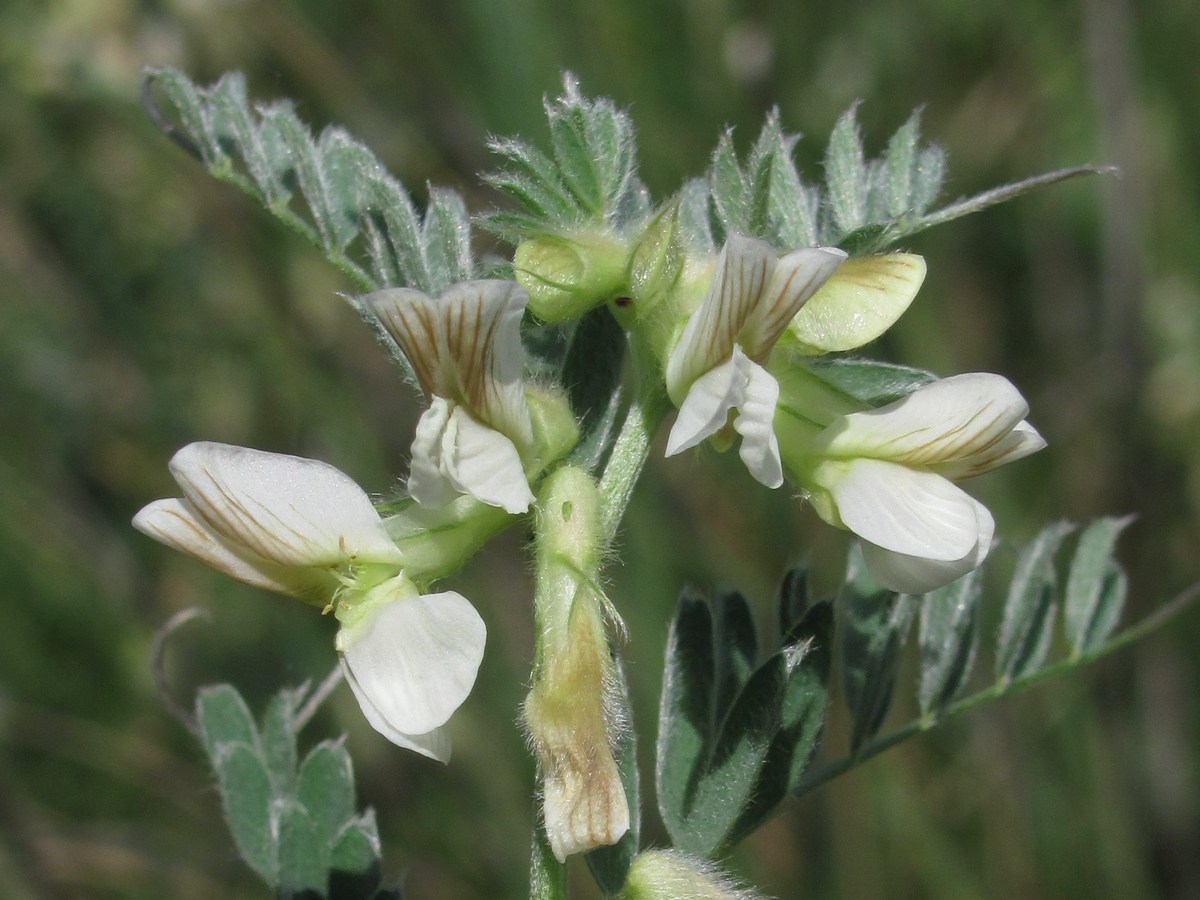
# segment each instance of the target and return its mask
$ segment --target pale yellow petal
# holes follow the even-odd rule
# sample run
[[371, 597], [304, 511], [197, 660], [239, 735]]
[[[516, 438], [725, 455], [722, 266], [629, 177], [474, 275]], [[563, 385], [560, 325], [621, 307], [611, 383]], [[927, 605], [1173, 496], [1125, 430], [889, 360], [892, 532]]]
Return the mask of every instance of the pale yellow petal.
[[801, 309], [792, 321], [789, 330], [801, 350], [810, 354], [844, 351], [860, 347], [879, 337], [906, 311], [924, 280], [927, 268], [921, 256], [895, 253], [886, 255], [852, 258], [842, 264]]

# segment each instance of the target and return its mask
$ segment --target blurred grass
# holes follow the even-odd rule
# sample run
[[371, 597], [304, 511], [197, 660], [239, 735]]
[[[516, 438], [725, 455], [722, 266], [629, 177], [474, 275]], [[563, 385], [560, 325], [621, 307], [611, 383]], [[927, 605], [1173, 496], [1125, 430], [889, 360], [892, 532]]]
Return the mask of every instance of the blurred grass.
[[[239, 67], [260, 99], [291, 95], [314, 126], [338, 121], [370, 144], [420, 199], [426, 180], [464, 189], [477, 210], [494, 201], [472, 174], [487, 165], [487, 134], [544, 134], [539, 99], [571, 68], [589, 93], [611, 95], [635, 114], [645, 179], [660, 197], [702, 168], [721, 128], [732, 124], [743, 147], [773, 104], [789, 128], [808, 134], [798, 154], [815, 166], [834, 118], [855, 99], [875, 147], [921, 103], [926, 134], [949, 150], [952, 195], [1085, 160], [1121, 165], [1120, 178], [1069, 184], [913, 239], [931, 269], [920, 299], [879, 351], [939, 371], [1000, 370], [1023, 388], [1050, 449], [977, 487], [1007, 534], [1024, 540], [1046, 519], [1136, 511], [1141, 519], [1121, 542], [1134, 587], [1129, 616], [1140, 616], [1197, 576], [1200, 493], [1200, 119], [1194, 114], [1200, 11], [1181, 0], [984, 4], [874, 2], [858, 5], [615, 0], [604, 5], [507, 0], [196, 3], [191, 0], [11, 0], [0, 9], [0, 574], [7, 615], [0, 633], [0, 889], [4, 897], [259, 897], [228, 844], [201, 759], [155, 698], [147, 668], [151, 634], [176, 609], [200, 604], [214, 619], [180, 635], [168, 657], [182, 697], [204, 682], [230, 678], [260, 702], [280, 685], [322, 676], [334, 662], [331, 622], [222, 578], [132, 532], [127, 521], [143, 503], [173, 491], [164, 463], [183, 442], [220, 440], [324, 458], [378, 490], [402, 471], [417, 407], [336, 291], [349, 288], [314, 252], [182, 154], [150, 126], [137, 101], [142, 65], [174, 64], [204, 82]], [[1089, 670], [921, 738], [799, 801], [735, 854], [736, 868], [778, 898], [1186, 897], [1200, 896], [1196, 615], [1143, 645]], [[364, 801], [378, 807], [388, 860], [419, 898], [522, 896], [532, 772], [515, 725], [532, 647], [521, 534], [491, 544], [455, 584], [480, 605], [491, 635], [479, 689], [456, 718], [456, 762], [446, 770], [385, 745], [341, 693], [312, 726], [312, 738], [348, 730]], [[758, 491], [731, 461], [709, 455], [653, 465], [628, 520], [612, 592], [631, 626], [627, 654], [645, 759], [650, 759], [665, 622], [680, 584], [744, 589], [763, 617], [783, 566], [809, 552], [825, 585], [835, 578], [843, 542], [788, 497]]]

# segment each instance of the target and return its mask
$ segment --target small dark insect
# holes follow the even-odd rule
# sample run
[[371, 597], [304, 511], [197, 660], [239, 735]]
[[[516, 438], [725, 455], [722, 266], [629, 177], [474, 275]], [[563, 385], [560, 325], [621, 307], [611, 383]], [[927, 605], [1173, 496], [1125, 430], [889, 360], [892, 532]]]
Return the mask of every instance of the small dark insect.
[[633, 303], [633, 298], [626, 296], [617, 296], [613, 301], [618, 308], [629, 308]]

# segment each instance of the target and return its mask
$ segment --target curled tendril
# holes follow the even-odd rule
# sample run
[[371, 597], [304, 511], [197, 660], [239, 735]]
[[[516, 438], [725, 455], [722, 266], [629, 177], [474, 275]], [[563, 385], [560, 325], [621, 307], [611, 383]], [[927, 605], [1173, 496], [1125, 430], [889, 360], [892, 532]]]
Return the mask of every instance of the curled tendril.
[[[166, 710], [185, 727], [196, 739], [201, 739], [201, 731], [195, 716], [175, 699], [165, 669], [165, 654], [168, 641], [180, 628], [192, 621], [199, 619], [211, 620], [211, 615], [205, 610], [194, 607], [179, 611], [170, 617], [154, 635], [152, 646], [152, 668], [155, 687]], [[297, 701], [303, 700], [295, 715], [294, 724], [297, 731], [307, 724], [342, 681], [344, 676], [341, 666], [337, 665], [330, 672], [310, 693], [308, 681], [296, 690]]]
[[157, 103], [154, 92], [155, 75], [151, 73], [144, 77], [141, 88], [141, 101], [144, 109], [154, 125], [160, 129], [166, 136], [190, 155], [203, 162], [203, 153], [199, 145], [184, 131], [171, 122]]
[[180, 611], [171, 616], [155, 634], [152, 645], [152, 668], [155, 686], [161, 700], [167, 711], [183, 725], [197, 739], [201, 738], [200, 728], [194, 716], [176, 700], [172, 693], [165, 669], [165, 653], [168, 639], [184, 625], [197, 619], [212, 619], [208, 612], [200, 608], [192, 607]]

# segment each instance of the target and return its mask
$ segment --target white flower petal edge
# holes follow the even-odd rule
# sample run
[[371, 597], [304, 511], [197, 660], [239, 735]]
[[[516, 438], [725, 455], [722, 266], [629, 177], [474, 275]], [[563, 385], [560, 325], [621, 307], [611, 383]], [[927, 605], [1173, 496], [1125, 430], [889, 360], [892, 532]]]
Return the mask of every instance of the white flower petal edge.
[[137, 513], [132, 523], [135, 528], [158, 541], [195, 558], [221, 572], [250, 585], [274, 592], [293, 595], [303, 592], [292, 569], [265, 560], [240, 554], [204, 521], [188, 501], [176, 498], [153, 501]]
[[669, 457], [697, 446], [725, 426], [731, 410], [742, 403], [745, 380], [744, 374], [739, 367], [738, 352], [735, 348], [735, 356], [705, 373], [694, 381], [681, 405], [669, 435], [665, 455]]
[[1044, 448], [1048, 444], [1038, 431], [1026, 421], [1021, 421], [1014, 426], [1012, 431], [986, 450], [964, 460], [953, 461], [939, 464], [936, 469], [939, 473], [956, 480], [960, 480], [973, 477], [1022, 458]]
[[925, 277], [926, 265], [922, 257], [909, 254], [892, 253], [878, 256], [856, 257], [848, 260], [811, 298], [789, 324], [789, 330], [801, 352], [816, 355], [859, 348], [879, 337], [893, 325], [907, 309], [915, 297]]
[[779, 258], [764, 289], [743, 327], [740, 341], [751, 358], [762, 361], [766, 357], [789, 325], [808, 302], [849, 258], [843, 250], [831, 247], [809, 247], [792, 251]]
[[975, 501], [947, 479], [935, 473], [911, 469], [898, 463], [872, 459], [858, 459], [839, 465], [835, 463], [837, 475], [828, 479], [827, 488], [835, 501], [840, 518], [846, 527], [867, 541], [893, 552], [944, 562], [958, 560], [968, 555], [978, 543], [978, 520]]
[[427, 736], [445, 724], [471, 691], [483, 654], [487, 628], [472, 605], [456, 591], [383, 601], [361, 619], [340, 629], [337, 642], [347, 676], [354, 692], [374, 728], [397, 743], [443, 761], [449, 754], [448, 742], [440, 753], [441, 739]]
[[512, 441], [503, 434], [478, 423], [464, 408], [458, 407], [451, 416], [444, 435], [442, 459], [445, 473], [455, 487], [489, 505], [499, 507], [511, 514], [524, 513], [535, 499], [526, 479], [518, 451]]
[[968, 460], [988, 453], [1010, 434], [1028, 412], [1028, 405], [1016, 388], [1003, 376], [987, 373], [968, 373], [942, 379], [919, 389], [899, 400], [879, 408], [845, 416], [827, 429], [821, 440], [820, 453], [832, 457], [876, 457], [912, 465], [934, 466], [947, 461]]
[[[622, 781], [611, 752], [574, 760], [572, 764], [561, 765], [545, 775], [543, 806], [547, 839], [556, 858], [564, 864], [571, 855], [614, 844], [630, 829], [630, 815]], [[551, 743], [566, 747], [573, 743], [570, 735], [547, 735]]]
[[774, 254], [767, 242], [731, 233], [719, 254], [708, 290], [700, 305], [690, 316], [678, 341], [670, 354], [665, 375], [669, 396], [679, 405], [695, 380], [730, 358], [738, 336], [766, 285]]
[[215, 533], [234, 546], [281, 565], [302, 567], [331, 566], [350, 560], [373, 562], [400, 562], [400, 552], [387, 533], [368, 496], [351, 478], [332, 466], [320, 461], [212, 442], [197, 442], [180, 449], [170, 462], [170, 470], [194, 510]]
[[679, 405], [694, 381], [729, 358], [735, 346], [740, 344], [751, 359], [762, 364], [795, 314], [846, 259], [846, 254], [835, 248], [805, 248], [777, 257], [768, 243], [734, 233], [729, 236], [717, 260], [710, 286], [699, 307], [692, 313], [668, 359], [666, 378], [669, 396]]
[[446, 431], [455, 408], [451, 402], [441, 397], [434, 397], [429, 408], [421, 415], [416, 426], [406, 487], [410, 495], [420, 503], [429, 506], [442, 506], [452, 501], [458, 494], [460, 489], [452, 483], [445, 471], [444, 464], [443, 445]]
[[754, 478], [770, 488], [777, 488], [784, 482], [778, 444], [773, 428], [774, 413], [779, 394], [778, 382], [767, 371], [747, 357], [740, 347], [735, 346], [730, 360], [715, 367], [692, 383], [669, 435], [665, 455], [669, 457], [696, 446], [722, 429], [728, 421], [730, 412], [737, 408], [738, 413], [733, 420], [733, 427], [743, 438], [739, 454]]
[[814, 455], [825, 458], [812, 469], [811, 482], [820, 489], [813, 497], [823, 518], [857, 533], [864, 543], [864, 555], [876, 577], [890, 588], [921, 594], [956, 579], [982, 563], [989, 550], [994, 524], [988, 510], [956, 486], [952, 480], [971, 477], [1041, 449], [1046, 442], [1023, 418], [1029, 407], [1015, 387], [1000, 375], [969, 373], [935, 382], [879, 409], [848, 414], [834, 421], [814, 440]]
[[365, 718], [374, 729], [392, 743], [404, 749], [413, 751], [444, 764], [450, 761], [452, 746], [448, 727], [443, 726], [423, 734], [406, 734], [397, 730], [374, 705], [369, 695], [359, 686], [344, 657], [340, 661], [341, 668]]
[[740, 348], [735, 348], [735, 361], [741, 369], [744, 380], [738, 415], [733, 422], [733, 427], [742, 437], [739, 454], [751, 475], [768, 488], [775, 489], [783, 484], [783, 475], [779, 448], [773, 425], [775, 412], [779, 396], [779, 383], [766, 370], [743, 355]]
[[407, 486], [410, 494], [422, 504], [441, 507], [464, 492], [487, 504], [499, 507], [512, 514], [524, 513], [535, 499], [530, 489], [515, 445], [503, 434], [477, 422], [466, 409], [437, 396], [417, 424]]
[[724, 429], [735, 409], [732, 428], [743, 437], [739, 454], [754, 478], [772, 489], [783, 483], [782, 466], [773, 422], [779, 394], [778, 381], [762, 367], [776, 342], [798, 310], [846, 259], [846, 253], [832, 248], [803, 248], [778, 258], [767, 242], [731, 233], [720, 253], [707, 294], [690, 318], [669, 357], [665, 375], [669, 394], [680, 410], [668, 438], [667, 457], [694, 447]]
[[942, 561], [897, 553], [862, 540], [863, 557], [869, 571], [876, 580], [893, 590], [911, 594], [923, 594], [946, 585], [974, 570], [983, 563], [990, 550], [994, 529], [994, 522], [987, 508], [971, 498], [977, 516], [976, 543], [971, 551], [958, 560]]

